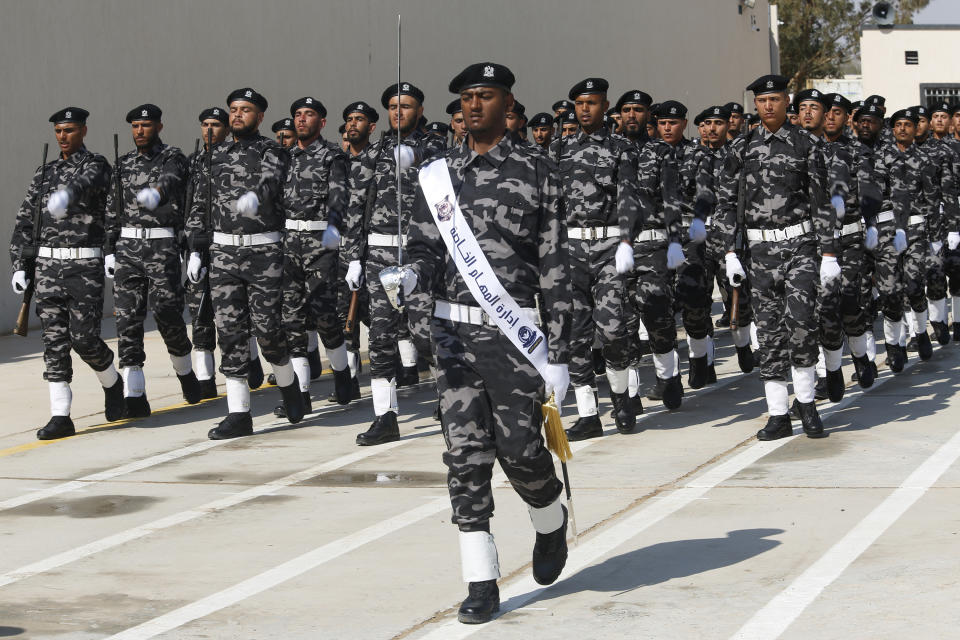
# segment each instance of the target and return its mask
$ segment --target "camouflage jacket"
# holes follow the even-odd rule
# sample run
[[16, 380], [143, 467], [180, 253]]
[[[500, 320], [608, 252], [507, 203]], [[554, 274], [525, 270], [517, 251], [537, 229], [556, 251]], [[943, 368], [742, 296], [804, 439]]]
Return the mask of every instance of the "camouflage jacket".
[[673, 148], [674, 157], [677, 164], [678, 178], [677, 182], [678, 198], [682, 221], [685, 226], [689, 225], [696, 213], [695, 208], [697, 193], [697, 177], [701, 162], [707, 150], [700, 145], [691, 140], [683, 139]]
[[[208, 208], [206, 182], [207, 169], [206, 162], [201, 162], [194, 178], [196, 188], [187, 221], [187, 227], [193, 250], [204, 248], [197, 245], [198, 234], [211, 234], [215, 231], [230, 234], [251, 234], [282, 230], [284, 226], [283, 211], [277, 206], [289, 157], [276, 142], [256, 134], [236, 141], [229, 139], [213, 146], [211, 164], [213, 202], [210, 211], [209, 229], [206, 220]], [[237, 200], [249, 191], [255, 192], [259, 200], [258, 212], [242, 216], [237, 210]]]
[[[358, 161], [352, 162], [350, 180], [351, 191], [345, 226], [344, 241], [341, 251], [347, 261], [364, 259], [366, 255], [367, 237], [371, 233], [397, 235], [398, 228], [396, 163], [394, 159], [394, 148], [396, 144], [396, 130], [385, 132], [379, 141], [367, 147]], [[417, 186], [419, 164], [444, 153], [444, 143], [440, 138], [414, 130], [402, 142], [414, 148], [415, 160], [414, 164], [402, 172], [401, 192], [403, 216], [402, 221], [405, 233]]]
[[[514, 144], [507, 135], [482, 157], [465, 145], [451, 149], [445, 155], [461, 210], [501, 283], [522, 308], [536, 308], [538, 294], [542, 297], [539, 307], [544, 315], [550, 362], [562, 364], [569, 362], [568, 347], [572, 306], [566, 245], [567, 241], [555, 165], [544, 157]], [[418, 290], [432, 294], [433, 298], [473, 306], [477, 304], [448, 253], [422, 192], [418, 187], [408, 238], [407, 259], [419, 276]]]
[[551, 158], [557, 158], [559, 141], [559, 165], [562, 191], [566, 212], [566, 227], [585, 227], [618, 226], [621, 191], [628, 188], [626, 182], [636, 180], [634, 149], [629, 140], [616, 134], [611, 134], [605, 126], [590, 135], [582, 130], [551, 144]]
[[[106, 203], [106, 254], [113, 252], [122, 227], [146, 228], [171, 227], [179, 234], [184, 228], [184, 212], [182, 205], [185, 188], [189, 179], [189, 168], [187, 159], [178, 148], [168, 146], [158, 140], [150, 149], [143, 153], [133, 150], [119, 157], [119, 167], [114, 167]], [[160, 205], [154, 210], [150, 211], [140, 206], [136, 198], [138, 191], [150, 187], [158, 189], [161, 195]], [[115, 200], [117, 175], [120, 179], [122, 204], [119, 218]]]
[[879, 140], [871, 147], [873, 156], [874, 180], [878, 183], [883, 194], [881, 213], [890, 212], [894, 214], [893, 227], [907, 230], [909, 217], [913, 214], [914, 200], [919, 197], [921, 205], [923, 201], [921, 195], [924, 191], [922, 168], [924, 161], [915, 145], [902, 152], [896, 144], [889, 144]]
[[867, 226], [876, 226], [876, 215], [879, 213], [883, 197], [881, 185], [877, 180], [873, 165], [873, 155], [870, 149], [857, 140], [842, 135], [835, 142], [824, 141], [824, 152], [827, 165], [829, 194], [843, 196], [845, 207], [845, 216], [837, 221], [838, 230], [844, 225], [859, 221], [862, 217]]
[[716, 194], [716, 185], [721, 178], [724, 163], [731, 146], [729, 142], [718, 149], [706, 148], [700, 153], [695, 180], [695, 188], [694, 215], [706, 221], [715, 215], [717, 199]]
[[660, 230], [666, 233], [669, 242], [681, 242], [682, 228], [680, 209], [678, 198], [679, 188], [679, 171], [672, 147], [664, 141], [644, 136], [633, 142], [635, 151], [631, 154], [633, 165], [631, 171], [623, 173], [618, 205], [621, 240], [632, 243], [638, 234], [645, 230]]
[[338, 149], [331, 148], [321, 137], [302, 150], [297, 144], [288, 151], [290, 162], [283, 185], [280, 206], [287, 220], [324, 220], [339, 228], [349, 200], [347, 178], [348, 162], [344, 153]]
[[[822, 253], [836, 253], [836, 214], [829, 200], [824, 153], [821, 142], [807, 131], [785, 122], [777, 132], [771, 132], [762, 126], [732, 141], [724, 165], [723, 174], [717, 189], [718, 211], [715, 222], [716, 232], [727, 252], [733, 251], [741, 224], [748, 229], [781, 229], [805, 222], [811, 222]], [[743, 220], [738, 220], [738, 201], [743, 198]]]
[[960, 188], [960, 176], [956, 173], [960, 166], [956, 150], [948, 143], [936, 139], [930, 134], [925, 141], [920, 144], [920, 149], [926, 153], [930, 160], [929, 170], [933, 180], [939, 189], [939, 202], [934, 203], [938, 208], [943, 217], [942, 224], [946, 227], [946, 231], [960, 231]]
[[[104, 207], [110, 182], [110, 166], [104, 157], [82, 148], [65, 159], [60, 157], [37, 169], [18, 212], [10, 246], [10, 256], [14, 271], [26, 268], [21, 259], [22, 248], [33, 245], [34, 212], [38, 201], [42, 208], [40, 218], [40, 230], [38, 246], [61, 247], [85, 247], [102, 248], [105, 239], [104, 222]], [[46, 210], [49, 196], [64, 187], [70, 192], [71, 200], [65, 216], [58, 220]]]

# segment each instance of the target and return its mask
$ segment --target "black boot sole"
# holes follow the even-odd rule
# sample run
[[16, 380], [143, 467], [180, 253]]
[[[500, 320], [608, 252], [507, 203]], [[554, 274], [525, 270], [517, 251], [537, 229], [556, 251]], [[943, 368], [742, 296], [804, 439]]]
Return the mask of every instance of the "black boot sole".
[[492, 620], [494, 614], [500, 612], [500, 606], [498, 603], [490, 613], [477, 614], [458, 613], [458, 621], [464, 624], [483, 624]]

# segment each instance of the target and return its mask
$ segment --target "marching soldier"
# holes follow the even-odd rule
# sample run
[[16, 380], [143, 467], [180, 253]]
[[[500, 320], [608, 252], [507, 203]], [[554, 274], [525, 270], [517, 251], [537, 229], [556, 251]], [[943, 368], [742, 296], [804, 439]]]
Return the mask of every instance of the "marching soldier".
[[464, 140], [466, 132], [466, 125], [459, 99], [455, 99], [448, 104], [445, 110], [450, 117], [449, 127], [453, 134], [453, 141], [452, 146], [459, 146]]
[[51, 418], [37, 433], [38, 440], [49, 440], [75, 435], [75, 428], [70, 416], [72, 397], [70, 386], [73, 374], [70, 350], [74, 350], [95, 372], [105, 392], [105, 418], [111, 422], [124, 418], [123, 382], [113, 363], [114, 355], [100, 336], [103, 301], [104, 269], [102, 247], [104, 240], [104, 205], [110, 182], [110, 167], [103, 156], [90, 152], [85, 146], [87, 111], [78, 107], [67, 107], [50, 116], [59, 149], [59, 157], [37, 169], [18, 213], [10, 248], [10, 256], [14, 271], [12, 283], [15, 294], [23, 294], [34, 280], [36, 312], [41, 321], [45, 371], [43, 375], [49, 386]]
[[[213, 354], [216, 344], [216, 332], [210, 295], [209, 274], [205, 274], [198, 283], [191, 282], [189, 278], [185, 281], [186, 299], [192, 321], [193, 369], [200, 385], [202, 398], [216, 398], [218, 394], [215, 378], [215, 364]], [[206, 157], [208, 139], [214, 144], [222, 143], [229, 132], [227, 110], [219, 107], [212, 107], [202, 111], [199, 116], [202, 145], [199, 150], [188, 157], [190, 180], [183, 206], [184, 216], [189, 215], [191, 204], [201, 184], [199, 176]], [[259, 374], [262, 382], [262, 367]], [[259, 356], [255, 362], [259, 366]]]
[[[309, 390], [312, 377], [308, 353], [309, 347], [308, 332], [317, 331], [333, 370], [336, 400], [340, 404], [349, 404], [351, 379], [343, 329], [337, 317], [338, 249], [341, 239], [339, 230], [348, 202], [347, 159], [339, 147], [324, 140], [321, 131], [326, 122], [326, 108], [318, 99], [307, 96], [296, 101], [289, 107], [297, 138], [295, 145], [289, 149], [290, 160], [278, 205], [285, 218], [283, 297], [283, 325], [293, 368], [297, 376], [306, 413], [312, 410]], [[274, 412], [281, 417], [286, 413], [281, 405]]]
[[[418, 350], [406, 329], [402, 314], [392, 306], [379, 280], [379, 271], [397, 262], [397, 247], [404, 241], [398, 233], [398, 218], [404, 229], [412, 206], [417, 174], [413, 164], [441, 153], [444, 145], [438, 137], [425, 135], [416, 126], [422, 115], [424, 95], [421, 90], [407, 81], [387, 88], [381, 96], [381, 104], [390, 114], [390, 129], [377, 144], [371, 146], [352, 167], [350, 208], [348, 225], [350, 240], [343, 249], [349, 266], [345, 278], [352, 291], [365, 286], [369, 295], [370, 313], [370, 342], [371, 390], [376, 418], [369, 429], [357, 436], [357, 443], [363, 447], [398, 440], [396, 389], [398, 385], [396, 366], [398, 351], [406, 383], [418, 382], [417, 361]], [[397, 164], [399, 160], [402, 174], [402, 213], [397, 211]], [[404, 142], [397, 147], [397, 128]]]
[[538, 146], [543, 150], [548, 150], [554, 133], [553, 117], [543, 111], [535, 115], [530, 121], [530, 125], [534, 144]]
[[[226, 375], [228, 416], [207, 435], [212, 439], [224, 439], [253, 434], [247, 373], [250, 363], [250, 334], [252, 330], [274, 372], [283, 399], [287, 419], [294, 424], [303, 418], [305, 408], [296, 374], [291, 364], [281, 320], [283, 262], [282, 239], [283, 218], [278, 206], [288, 157], [275, 142], [260, 135], [259, 130], [268, 100], [251, 88], [234, 90], [227, 98], [233, 140], [217, 144], [212, 150], [210, 171], [204, 168], [200, 181], [212, 180], [211, 190], [198, 189], [187, 224], [190, 233], [191, 253], [188, 265], [188, 277], [196, 284], [203, 276], [203, 270], [209, 268], [213, 307], [222, 354], [221, 371]], [[202, 263], [200, 251], [209, 248], [209, 266]]]
[[[944, 269], [949, 282], [949, 292], [952, 297], [953, 331], [953, 338], [954, 342], [960, 342], [960, 249], [960, 216], [948, 217], [944, 220], [947, 230], [947, 246], [944, 253]], [[951, 113], [953, 109], [948, 103], [939, 103], [930, 108], [930, 117], [932, 137], [944, 144], [951, 154], [954, 179], [960, 181], [960, 141], [951, 134]]]
[[285, 118], [275, 122], [270, 128], [275, 135], [277, 144], [286, 149], [292, 148], [297, 142], [297, 132], [292, 118]]
[[579, 130], [580, 126], [576, 114], [574, 110], [570, 110], [565, 112], [559, 117], [561, 124], [561, 137], [565, 138], [567, 136], [576, 134]]
[[183, 191], [189, 176], [187, 159], [179, 149], [163, 143], [159, 137], [163, 127], [161, 109], [153, 104], [143, 104], [131, 110], [125, 118], [131, 125], [136, 149], [121, 156], [113, 174], [113, 186], [108, 193], [106, 208], [105, 268], [107, 278], [113, 278], [120, 366], [125, 385], [125, 409], [127, 417], [149, 417], [151, 410], [146, 395], [143, 367], [146, 356], [143, 343], [145, 318], [149, 304], [187, 402], [193, 405], [202, 399], [200, 384], [192, 369], [191, 354], [192, 348], [183, 318], [184, 298], [181, 274], [180, 243], [184, 228]]
[[818, 247], [822, 256], [819, 283], [825, 284], [840, 277], [835, 240], [836, 213], [830, 208], [826, 193], [824, 160], [820, 143], [807, 132], [787, 123], [787, 79], [773, 74], [756, 79], [747, 89], [753, 92], [762, 127], [732, 141], [719, 191], [717, 228], [727, 251], [725, 258], [727, 277], [735, 285], [748, 276], [736, 252], [737, 234], [744, 234], [749, 248], [748, 266], [751, 283], [751, 297], [759, 344], [759, 361], [769, 415], [768, 423], [756, 434], [759, 440], [772, 440], [792, 435], [788, 401], [787, 375], [792, 376], [797, 410], [808, 437], [823, 437], [823, 426], [815, 406], [815, 365], [818, 358], [816, 304]]
[[628, 139], [611, 133], [603, 124], [603, 116], [609, 105], [606, 95], [608, 83], [604, 78], [588, 78], [573, 86], [569, 93], [580, 128], [579, 132], [555, 142], [550, 157], [559, 159], [560, 179], [565, 206], [570, 280], [573, 305], [570, 342], [570, 365], [579, 418], [567, 432], [568, 438], [575, 441], [602, 436], [603, 430], [599, 415], [592, 349], [595, 332], [599, 332], [613, 407], [613, 417], [619, 432], [628, 433], [635, 429], [636, 417], [633, 404], [628, 402], [629, 352], [624, 310], [627, 305], [624, 277], [617, 272], [615, 260], [620, 235], [618, 207], [625, 191], [633, 191], [627, 183], [636, 180], [634, 150]]
[[744, 125], [744, 109], [743, 105], [737, 102], [728, 102], [723, 107], [731, 114], [728, 121], [729, 125], [726, 136], [728, 140], [732, 140], [743, 133]]
[[[463, 578], [469, 591], [458, 612], [461, 623], [486, 623], [499, 608], [498, 557], [489, 522], [494, 508], [490, 479], [496, 459], [527, 506], [537, 535], [533, 551], [533, 575], [538, 584], [552, 584], [566, 563], [566, 509], [561, 503], [562, 484], [556, 476], [553, 460], [541, 437], [541, 404], [545, 387], [561, 404], [569, 383], [567, 343], [571, 306], [560, 193], [554, 167], [545, 157], [517, 144], [505, 131], [505, 115], [511, 106], [513, 74], [503, 65], [483, 63], [469, 66], [450, 83], [451, 91], [460, 93], [469, 132], [468, 142], [422, 168], [407, 249], [411, 265], [402, 283], [407, 294], [423, 291], [436, 299], [430, 330], [436, 350], [450, 493], [454, 524], [458, 524]], [[546, 331], [539, 330], [538, 297]]]
[[432, 122], [427, 124], [426, 131], [427, 133], [441, 139], [446, 147], [447, 138], [450, 132], [449, 127], [445, 124], [441, 122]]

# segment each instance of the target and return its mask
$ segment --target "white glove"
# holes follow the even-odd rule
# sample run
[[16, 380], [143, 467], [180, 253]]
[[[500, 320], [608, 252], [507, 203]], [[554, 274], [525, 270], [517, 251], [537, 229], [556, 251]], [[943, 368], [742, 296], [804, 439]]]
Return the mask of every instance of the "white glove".
[[196, 284], [202, 281], [206, 274], [206, 270], [202, 265], [202, 261], [198, 252], [192, 252], [188, 260], [187, 271], [187, 276], [191, 283]]
[[22, 294], [26, 290], [29, 283], [25, 276], [25, 271], [19, 270], [13, 273], [12, 284], [13, 289], [16, 294]]
[[139, 191], [136, 196], [138, 203], [148, 210], [151, 211], [155, 210], [159, 204], [160, 200], [160, 194], [158, 190], [154, 188], [144, 188]]
[[71, 200], [69, 191], [62, 188], [51, 195], [48, 200], [47, 208], [50, 214], [56, 218], [60, 218], [64, 217]]
[[545, 385], [545, 393], [548, 400], [552, 392], [553, 396], [554, 395], [557, 407], [561, 407], [569, 388], [570, 380], [569, 376], [568, 365], [564, 364], [548, 364], [543, 374]]
[[615, 257], [615, 262], [617, 273], [622, 274], [629, 272], [634, 268], [634, 251], [632, 246], [626, 242], [621, 242], [617, 249]]
[[345, 276], [345, 280], [350, 290], [355, 291], [359, 290], [362, 279], [362, 271], [360, 263], [358, 260], [354, 260], [349, 263], [347, 272]]
[[105, 277], [109, 279], [113, 279], [115, 275], [115, 254], [109, 254], [104, 257], [104, 263]]
[[237, 200], [237, 211], [242, 215], [247, 215], [256, 214], [260, 205], [258, 196], [253, 191], [248, 191]]
[[834, 195], [831, 199], [831, 203], [835, 210], [838, 216], [842, 218], [845, 214], [845, 203], [843, 197], [840, 195]]
[[836, 257], [834, 256], [823, 256], [820, 268], [820, 278], [821, 286], [826, 287], [841, 276], [841, 269]]
[[960, 244], [960, 233], [956, 232], [949, 232], [947, 236], [947, 242], [948, 248], [952, 251], [957, 249]]
[[874, 226], [867, 226], [865, 234], [865, 249], [872, 250], [876, 248], [878, 244], [878, 229]]
[[394, 158], [401, 169], [405, 169], [413, 165], [415, 161], [415, 155], [413, 150], [409, 145], [401, 144], [394, 147]]
[[731, 283], [735, 286], [739, 286], [747, 277], [744, 269], [736, 254], [732, 252], [726, 254], [725, 259], [726, 276]]
[[930, 245], [932, 255], [936, 256], [940, 254], [943, 246], [943, 241], [932, 241]]
[[416, 287], [418, 283], [418, 275], [411, 269], [404, 267], [402, 277], [403, 294], [405, 298], [410, 295]]
[[668, 246], [667, 251], [667, 268], [670, 270], [675, 270], [684, 262], [685, 257], [681, 244], [672, 241]]
[[707, 236], [707, 233], [704, 221], [699, 218], [694, 218], [689, 227], [689, 237], [692, 242], [698, 244], [704, 242]]
[[341, 236], [336, 226], [332, 225], [328, 225], [322, 236], [321, 243], [324, 249], [336, 249], [340, 246]]
[[894, 242], [893, 242], [895, 250], [898, 254], [902, 253], [907, 247], [907, 241], [905, 231], [902, 229], [896, 229], [895, 233]]

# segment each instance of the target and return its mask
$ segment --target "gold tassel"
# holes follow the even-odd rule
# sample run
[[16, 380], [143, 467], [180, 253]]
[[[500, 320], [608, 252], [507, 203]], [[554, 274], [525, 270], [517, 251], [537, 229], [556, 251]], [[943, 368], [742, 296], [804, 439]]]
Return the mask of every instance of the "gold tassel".
[[547, 402], [542, 405], [542, 410], [547, 448], [556, 455], [559, 460], [564, 463], [570, 460], [573, 456], [566, 434], [561, 421], [560, 412], [556, 404], [555, 398], [552, 393]]

